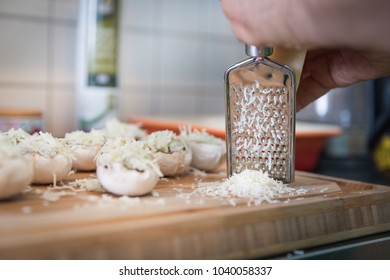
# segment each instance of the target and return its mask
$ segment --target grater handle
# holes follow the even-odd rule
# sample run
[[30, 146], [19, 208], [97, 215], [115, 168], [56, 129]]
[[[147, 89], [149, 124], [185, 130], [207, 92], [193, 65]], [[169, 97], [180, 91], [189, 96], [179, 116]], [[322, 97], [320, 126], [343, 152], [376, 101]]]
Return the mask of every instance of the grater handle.
[[248, 56], [253, 57], [265, 57], [270, 56], [273, 52], [273, 48], [271, 47], [258, 47], [251, 45], [245, 44], [245, 51]]

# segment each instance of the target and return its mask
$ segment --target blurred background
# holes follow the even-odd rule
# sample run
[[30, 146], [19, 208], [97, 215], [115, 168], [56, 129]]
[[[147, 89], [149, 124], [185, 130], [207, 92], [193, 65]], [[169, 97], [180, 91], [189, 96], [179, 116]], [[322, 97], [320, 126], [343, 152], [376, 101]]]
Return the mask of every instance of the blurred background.
[[[224, 114], [223, 74], [228, 66], [246, 57], [243, 47], [234, 36], [227, 21], [223, 15], [218, 1], [164, 0], [125, 0], [120, 2], [118, 61], [118, 71], [120, 94], [120, 116], [122, 120], [134, 115]], [[2, 107], [24, 107], [42, 110], [46, 129], [57, 136], [75, 128], [75, 94], [77, 29], [79, 0], [0, 0], [0, 94]]]
[[[246, 58], [243, 46], [235, 37], [221, 10], [219, 1], [169, 0], [121, 0], [119, 8], [118, 29], [117, 66], [118, 115], [120, 119], [127, 120], [134, 116], [163, 116], [224, 115], [224, 96], [223, 73], [230, 65]], [[80, 20], [80, 0], [0, 0], [0, 108], [28, 109], [42, 114], [38, 116], [42, 118], [45, 130], [59, 137], [70, 131], [77, 129], [77, 77], [77, 39]], [[314, 123], [338, 125], [344, 131], [341, 135], [327, 139], [319, 160], [311, 171], [334, 176], [390, 185], [387, 175], [389, 156], [374, 157], [379, 146], [379, 155], [386, 155], [387, 136], [390, 131], [387, 127], [390, 89], [388, 78], [359, 84], [350, 87], [334, 90], [297, 114], [297, 120]], [[96, 101], [91, 99], [91, 105]]]

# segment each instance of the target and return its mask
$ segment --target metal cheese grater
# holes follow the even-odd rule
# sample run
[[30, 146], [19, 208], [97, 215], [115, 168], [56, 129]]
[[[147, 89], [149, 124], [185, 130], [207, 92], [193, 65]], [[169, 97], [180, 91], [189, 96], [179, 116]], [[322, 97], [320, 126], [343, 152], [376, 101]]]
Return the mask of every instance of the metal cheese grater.
[[272, 53], [272, 48], [261, 48], [245, 45], [246, 54], [251, 57], [228, 68], [225, 73], [226, 103], [227, 168], [229, 177], [235, 173], [239, 173], [246, 169], [261, 170], [274, 179], [289, 183], [294, 180], [295, 146], [295, 77], [293, 71], [288, 67], [275, 62], [268, 58]]

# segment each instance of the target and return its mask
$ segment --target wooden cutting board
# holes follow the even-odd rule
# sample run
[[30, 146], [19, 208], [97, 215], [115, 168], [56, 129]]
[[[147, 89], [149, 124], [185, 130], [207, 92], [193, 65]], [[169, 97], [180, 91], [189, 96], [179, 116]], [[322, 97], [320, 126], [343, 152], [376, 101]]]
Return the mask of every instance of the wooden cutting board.
[[[56, 192], [57, 196], [45, 196], [53, 201], [42, 199], [48, 186], [33, 186], [29, 192], [9, 200], [0, 201], [0, 259], [218, 259], [265, 258], [278, 254], [390, 230], [390, 187], [314, 175], [297, 171], [296, 181], [292, 187], [298, 189], [306, 189], [307, 193], [281, 197], [279, 203], [265, 204], [248, 206], [246, 199], [238, 200], [235, 207], [226, 199], [219, 199], [190, 194], [200, 181], [216, 181], [225, 179], [225, 171], [205, 176], [190, 174], [178, 178], [162, 179], [152, 194], [137, 198], [126, 198], [94, 192], [75, 192], [63, 189]], [[72, 176], [69, 181], [79, 178], [93, 176], [94, 174], [80, 173]]]

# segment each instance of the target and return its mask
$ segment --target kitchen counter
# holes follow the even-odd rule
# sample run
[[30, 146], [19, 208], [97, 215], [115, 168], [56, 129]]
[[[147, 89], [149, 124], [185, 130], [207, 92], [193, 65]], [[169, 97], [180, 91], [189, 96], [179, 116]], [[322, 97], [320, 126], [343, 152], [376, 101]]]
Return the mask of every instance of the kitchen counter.
[[[208, 174], [192, 173], [176, 178], [161, 179], [153, 193], [137, 198], [130, 198], [92, 192], [75, 192], [62, 187], [55, 191], [52, 186], [34, 186], [18, 197], [0, 202], [0, 259], [231, 259], [276, 258], [294, 252], [309, 251], [322, 246], [327, 246], [390, 231], [390, 188], [383, 186], [317, 175], [305, 172], [297, 172], [296, 181], [291, 187], [297, 189], [307, 189], [306, 193], [296, 192], [292, 195], [286, 195], [279, 198], [280, 203], [263, 203], [259, 205], [250, 205], [242, 198], [232, 204], [230, 200], [190, 195], [200, 181], [214, 181], [223, 180], [226, 176], [223, 167], [219, 172]], [[94, 177], [94, 173], [76, 173], [63, 183], [66, 185], [77, 179]]]

